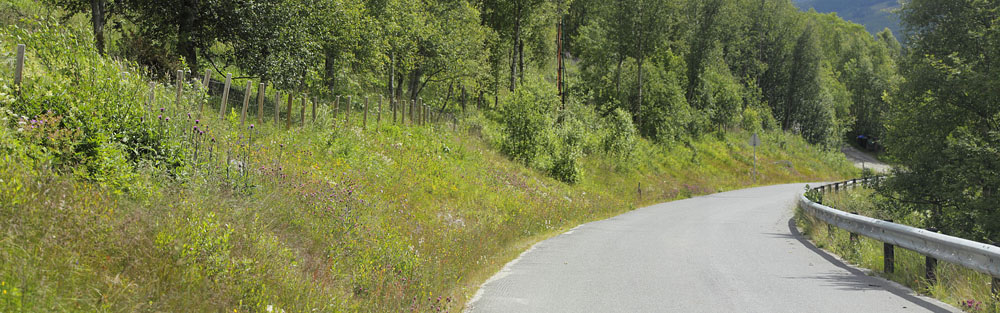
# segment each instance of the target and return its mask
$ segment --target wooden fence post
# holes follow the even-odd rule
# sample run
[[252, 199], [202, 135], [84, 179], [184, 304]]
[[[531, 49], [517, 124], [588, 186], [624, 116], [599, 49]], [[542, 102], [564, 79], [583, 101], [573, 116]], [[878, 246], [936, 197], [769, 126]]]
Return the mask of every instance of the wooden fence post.
[[397, 109], [398, 101], [392, 97], [390, 97], [390, 105], [392, 109], [392, 123], [394, 124], [396, 123], [397, 115]]
[[303, 93], [301, 101], [300, 115], [301, 119], [300, 122], [300, 127], [304, 127], [306, 119], [305, 116], [306, 109], [308, 96], [304, 94]]
[[331, 120], [335, 122], [339, 113], [340, 100], [341, 96], [339, 95], [337, 95], [333, 106], [334, 108], [333, 117]]
[[384, 95], [380, 95], [380, 98], [377, 107], [377, 111], [376, 128], [379, 128], [380, 126], [382, 115], [382, 104], [384, 99]]
[[245, 125], [245, 121], [249, 103], [250, 95], [251, 90], [252, 92], [252, 88], [253, 84], [252, 81], [248, 81], [246, 86], [244, 99], [242, 108], [241, 113], [241, 130]]
[[222, 99], [220, 109], [220, 118], [225, 118], [225, 113], [227, 106], [228, 97], [232, 79], [232, 74], [228, 73], [226, 77]]
[[317, 101], [316, 97], [313, 97], [312, 102], [312, 114], [311, 123], [315, 124], [316, 120], [316, 111]]
[[266, 95], [265, 93], [266, 89], [266, 84], [262, 82], [258, 86], [258, 110], [257, 117], [258, 115], [258, 120], [257, 124], [259, 125], [263, 123], [263, 119], [264, 111], [263, 112], [264, 104], [264, 99]]
[[273, 121], [276, 127], [280, 121], [280, 103], [281, 95], [279, 91], [275, 91], [274, 106], [274, 114]]
[[150, 111], [154, 110], [155, 94], [155, 87], [156, 83], [154, 82], [150, 82], [149, 85], [150, 90], [149, 91], [149, 96], [147, 100], [147, 104], [148, 108]]
[[[202, 82], [203, 82], [203, 87], [205, 90], [206, 94], [210, 94], [210, 85], [211, 71], [209, 68], [206, 72]], [[203, 112], [204, 106], [205, 101], [201, 101], [199, 105], [198, 114], [199, 118], [200, 117], [202, 112]]]
[[183, 89], [184, 79], [184, 72], [183, 70], [179, 70], [177, 71], [176, 84], [177, 84], [176, 89], [176, 105], [180, 108], [181, 101]]
[[211, 74], [211, 69], [207, 69], [204, 76], [202, 83], [203, 83], [203, 87], [207, 90], [205, 91], [209, 90]]
[[364, 106], [363, 125], [362, 130], [366, 130], [367, 126], [367, 122], [369, 113], [369, 97], [365, 96]]
[[286, 116], [287, 114], [286, 125], [286, 129], [290, 129], [292, 121], [293, 115], [292, 111], [292, 107], [294, 96], [291, 92], [288, 96], [287, 105]]
[[410, 119], [410, 123], [411, 125], [414, 124], [415, 121], [414, 116], [414, 110], [416, 106], [416, 101], [415, 99], [411, 99], [410, 104], [409, 115]]
[[23, 78], [23, 74], [25, 55], [25, 44], [18, 44], [16, 48], [16, 53], [14, 77], [14, 81], [15, 89], [19, 96], [21, 92], [21, 86]]
[[345, 111], [345, 127], [349, 127], [350, 125], [350, 116], [352, 109], [352, 97], [353, 96], [349, 95], [346, 98], [346, 103], [344, 113]]

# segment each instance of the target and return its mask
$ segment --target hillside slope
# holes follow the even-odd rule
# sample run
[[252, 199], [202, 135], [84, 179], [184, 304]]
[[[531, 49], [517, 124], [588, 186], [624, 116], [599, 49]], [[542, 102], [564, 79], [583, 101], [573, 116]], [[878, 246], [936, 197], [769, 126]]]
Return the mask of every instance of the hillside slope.
[[[368, 115], [366, 128], [360, 104], [347, 117], [321, 102], [314, 123], [296, 99], [289, 129], [266, 110], [260, 124], [254, 108], [241, 124], [239, 108], [229, 106], [224, 118], [217, 117], [219, 99], [206, 97], [198, 82], [185, 81], [180, 98], [173, 83], [158, 82], [150, 99], [148, 75], [128, 62], [98, 56], [78, 20], [67, 26], [52, 18], [26, 18], [0, 29], [0, 58], [10, 60], [16, 43], [27, 45], [25, 82], [18, 96], [9, 66], [0, 66], [0, 227], [0, 311], [288, 311], [457, 311], [479, 283], [533, 242], [579, 224], [619, 214], [647, 204], [754, 185], [835, 179], [856, 174], [841, 154], [820, 151], [796, 136], [778, 132], [762, 133], [764, 145], [758, 149], [759, 181], [753, 179], [754, 150], [746, 143], [749, 134], [737, 131], [694, 138], [685, 144], [658, 145], [639, 139], [629, 159], [607, 154], [592, 145], [584, 150], [580, 182], [567, 185], [498, 152], [502, 134], [494, 112], [472, 110], [454, 122], [402, 123], [387, 110], [380, 116]], [[603, 128], [603, 119], [585, 119], [587, 127]]]

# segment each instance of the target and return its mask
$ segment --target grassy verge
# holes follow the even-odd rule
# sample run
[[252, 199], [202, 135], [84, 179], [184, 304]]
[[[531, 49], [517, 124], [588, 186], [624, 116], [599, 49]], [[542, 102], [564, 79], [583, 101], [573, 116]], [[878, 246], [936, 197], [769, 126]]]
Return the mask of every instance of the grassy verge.
[[[991, 301], [991, 279], [989, 275], [979, 273], [954, 264], [939, 261], [935, 270], [938, 279], [932, 283], [925, 278], [925, 257], [915, 252], [897, 247], [895, 251], [895, 270], [892, 274], [883, 272], [883, 243], [860, 235], [859, 240], [851, 242], [849, 232], [836, 228], [829, 228], [827, 224], [797, 209], [796, 219], [800, 228], [818, 247], [826, 250], [857, 266], [872, 270], [873, 274], [902, 284], [918, 292], [938, 299], [969, 312], [1000, 312], [995, 301]], [[872, 199], [877, 196], [872, 189], [857, 188], [837, 193], [827, 193], [823, 199], [826, 205], [845, 211], [882, 219], [886, 218]], [[910, 225], [920, 225], [919, 216], [909, 216], [901, 221], [895, 222]]]
[[217, 117], [219, 99], [210, 99], [194, 85], [187, 85], [179, 102], [173, 85], [157, 84], [153, 103], [148, 103], [148, 75], [127, 62], [98, 56], [90, 47], [84, 20], [69, 21], [68, 27], [41, 12], [41, 17], [18, 17], [0, 31], [0, 51], [13, 51], [16, 43], [29, 45], [24, 87], [16, 97], [8, 66], [0, 67], [0, 248], [0, 312], [67, 311], [275, 311], [459, 311], [481, 282], [530, 244], [581, 223], [613, 216], [643, 205], [748, 186], [799, 181], [829, 180], [854, 175], [856, 170], [839, 155], [815, 149], [796, 136], [776, 132], [762, 133], [764, 144], [757, 152], [760, 175], [756, 183], [752, 177], [753, 151], [746, 143], [747, 134], [736, 131], [694, 139], [685, 146], [663, 146], [640, 140], [627, 163], [593, 149], [581, 159], [582, 177], [576, 185], [559, 182], [543, 171], [514, 162], [498, 152], [499, 125], [481, 112], [470, 112], [456, 124], [403, 125], [369, 116], [367, 129], [361, 127], [362, 115], [354, 111], [350, 125], [321, 105], [317, 121], [300, 126], [298, 112], [290, 130], [281, 123], [256, 123], [255, 109], [243, 124], [235, 107], [223, 118]]

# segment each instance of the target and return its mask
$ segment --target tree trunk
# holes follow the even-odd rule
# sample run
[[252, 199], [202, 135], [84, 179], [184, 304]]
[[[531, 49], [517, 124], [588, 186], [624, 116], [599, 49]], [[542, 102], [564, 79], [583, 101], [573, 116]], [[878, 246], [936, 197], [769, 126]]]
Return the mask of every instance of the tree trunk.
[[91, 0], [92, 24], [92, 28], [95, 38], [95, 45], [97, 50], [100, 55], [105, 55], [105, 40], [103, 30], [105, 25], [106, 5], [107, 5], [106, 0]]
[[197, 51], [192, 39], [195, 35], [194, 33], [196, 18], [197, 0], [186, 0], [181, 10], [180, 18], [178, 21], [178, 36], [177, 53], [184, 58], [192, 72], [199, 73], [200, 71], [197, 58]]
[[643, 46], [643, 42], [642, 38], [639, 38], [638, 43], [638, 57], [637, 82], [638, 88], [637, 95], [638, 99], [635, 104], [634, 115], [636, 121], [636, 125], [641, 131], [642, 127], [642, 114], [641, 112], [643, 100], [643, 65], [644, 59]]
[[523, 53], [524, 47], [523, 40], [522, 40], [519, 35], [518, 43], [518, 52], [519, 74], [519, 78], [522, 83], [523, 83], [524, 79], [524, 51]]
[[390, 58], [390, 66], [389, 71], [390, 81], [388, 85], [388, 94], [393, 98], [389, 100], [391, 104], [392, 99], [395, 99], [395, 93], [394, 89], [395, 85], [395, 53], [391, 51]]
[[336, 85], [336, 77], [337, 73], [336, 68], [336, 58], [335, 53], [333, 49], [327, 48], [324, 52], [324, 73], [326, 86], [332, 93]]

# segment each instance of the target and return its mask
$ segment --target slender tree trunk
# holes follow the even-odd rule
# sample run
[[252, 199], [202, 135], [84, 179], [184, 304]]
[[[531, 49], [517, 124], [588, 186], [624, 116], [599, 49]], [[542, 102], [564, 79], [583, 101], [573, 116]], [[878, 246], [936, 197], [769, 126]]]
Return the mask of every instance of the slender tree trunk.
[[518, 52], [519, 74], [519, 78], [522, 83], [523, 83], [524, 79], [524, 51], [523, 53], [524, 47], [523, 40], [522, 40], [519, 35], [518, 43]]
[[178, 54], [184, 57], [192, 72], [199, 73], [200, 71], [197, 58], [197, 51], [192, 39], [195, 36], [194, 31], [196, 19], [197, 0], [186, 0], [181, 10], [180, 18], [178, 22], [178, 40], [177, 49]]
[[106, 0], [91, 0], [92, 24], [92, 28], [95, 38], [95, 45], [97, 50], [100, 55], [105, 55], [105, 40], [103, 30], [106, 23], [105, 20], [106, 16]]
[[390, 58], [390, 66], [389, 71], [390, 81], [388, 85], [388, 94], [393, 98], [389, 100], [391, 104], [394, 98], [395, 100], [395, 89], [394, 91], [395, 83], [395, 53], [391, 51]]
[[644, 59], [643, 46], [643, 42], [642, 38], [639, 38], [638, 43], [638, 68], [637, 81], [638, 89], [637, 94], [638, 100], [635, 104], [634, 114], [636, 121], [636, 126], [640, 129], [642, 129], [642, 112], [641, 112], [643, 100], [643, 65]]
[[337, 73], [336, 66], [336, 58], [335, 51], [330, 48], [326, 48], [324, 52], [324, 72], [326, 87], [332, 92], [336, 86], [336, 77]]

